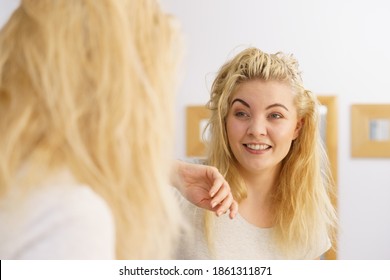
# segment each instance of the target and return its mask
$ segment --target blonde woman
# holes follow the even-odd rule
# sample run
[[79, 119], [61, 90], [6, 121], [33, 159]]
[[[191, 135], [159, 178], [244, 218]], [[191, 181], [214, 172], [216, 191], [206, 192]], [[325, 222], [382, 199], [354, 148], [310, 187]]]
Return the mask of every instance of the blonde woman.
[[191, 198], [193, 176], [200, 177], [195, 188], [206, 190], [192, 199], [196, 204], [211, 209], [204, 201], [219, 203], [220, 211], [235, 210], [228, 184], [214, 167], [195, 167], [193, 173], [178, 171], [193, 168], [180, 162], [171, 167], [172, 131], [171, 117], [178, 48], [176, 43], [178, 35], [171, 18], [164, 14], [154, 0], [57, 0], [23, 0], [0, 33], [0, 150], [0, 259], [125, 259], [170, 258], [173, 244], [181, 228], [180, 213], [172, 199], [169, 187], [169, 174], [174, 168], [179, 174], [172, 175], [171, 184], [180, 186], [183, 191], [190, 190], [186, 196]]
[[178, 258], [197, 259], [317, 259], [330, 248], [336, 221], [336, 215], [330, 199], [332, 186], [326, 155], [319, 139], [318, 114], [318, 103], [316, 97], [309, 91], [304, 88], [297, 63], [293, 56], [281, 53], [269, 54], [255, 48], [249, 48], [242, 51], [221, 67], [212, 85], [211, 96], [207, 106], [212, 111], [208, 127], [210, 134], [207, 163], [217, 167], [229, 183], [234, 197], [240, 205], [236, 219], [230, 221], [227, 217], [213, 218], [202, 210], [183, 202], [185, 208], [195, 228], [195, 233], [192, 238], [184, 238], [178, 253]]

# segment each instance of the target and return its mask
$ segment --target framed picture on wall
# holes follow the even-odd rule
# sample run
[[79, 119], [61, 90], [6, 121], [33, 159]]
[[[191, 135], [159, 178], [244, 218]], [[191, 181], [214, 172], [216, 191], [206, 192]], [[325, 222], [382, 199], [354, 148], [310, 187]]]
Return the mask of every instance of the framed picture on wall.
[[386, 157], [390, 157], [390, 104], [356, 104], [351, 106], [351, 153], [352, 157], [371, 157], [375, 158]]
[[205, 156], [205, 141], [207, 137], [207, 131], [205, 134], [204, 131], [207, 123], [210, 116], [210, 112], [206, 107], [201, 105], [197, 106], [188, 106], [186, 109], [186, 156], [189, 157], [201, 158]]

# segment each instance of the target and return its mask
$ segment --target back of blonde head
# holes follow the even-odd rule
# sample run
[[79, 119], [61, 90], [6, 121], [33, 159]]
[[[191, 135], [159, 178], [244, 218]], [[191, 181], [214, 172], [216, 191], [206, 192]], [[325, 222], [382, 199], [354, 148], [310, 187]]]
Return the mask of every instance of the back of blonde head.
[[162, 13], [156, 2], [152, 0], [24, 0], [0, 33], [0, 130], [4, 132], [0, 138], [0, 192], [3, 197], [15, 183], [16, 174], [22, 166], [27, 167], [30, 181], [42, 178], [60, 168], [68, 168], [80, 182], [87, 184], [103, 197], [111, 207], [116, 221], [118, 258], [167, 258], [178, 230], [178, 220], [167, 192], [169, 162], [171, 154], [172, 110], [177, 51], [174, 46], [177, 40], [177, 32], [171, 27], [171, 19]]
[[[326, 154], [322, 146], [319, 136], [318, 103], [316, 98], [311, 92], [304, 89], [297, 62], [293, 56], [281, 53], [267, 54], [256, 48], [249, 48], [239, 53], [231, 60], [222, 66], [215, 79], [211, 91], [211, 96], [208, 106], [212, 113], [209, 125], [211, 134], [208, 150], [208, 163], [217, 167], [226, 177], [232, 189], [234, 197], [239, 201], [245, 198], [247, 193], [245, 184], [237, 169], [237, 162], [229, 146], [225, 126], [225, 121], [234, 91], [239, 84], [248, 80], [259, 79], [266, 81], [271, 80], [290, 84], [294, 93], [294, 100], [299, 118], [303, 119], [303, 126], [297, 139], [293, 143], [290, 151], [282, 163], [281, 173], [274, 193], [275, 233], [275, 239], [287, 256], [293, 257], [297, 249], [307, 251], [316, 246], [318, 241], [326, 235], [333, 237], [336, 220], [335, 212], [330, 199], [332, 188], [332, 182]], [[206, 220], [207, 227], [211, 224]]]

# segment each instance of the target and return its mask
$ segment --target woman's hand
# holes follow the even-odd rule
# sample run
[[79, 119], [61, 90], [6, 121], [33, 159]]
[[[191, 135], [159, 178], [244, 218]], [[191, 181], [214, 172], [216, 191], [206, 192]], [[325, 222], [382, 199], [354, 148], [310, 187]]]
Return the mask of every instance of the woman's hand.
[[180, 161], [175, 161], [171, 175], [171, 182], [182, 194], [186, 199], [195, 205], [202, 208], [215, 212], [217, 216], [219, 216], [229, 211], [230, 218], [234, 218], [238, 211], [238, 204], [233, 197], [228, 183], [215, 167], [205, 165], [188, 163]]

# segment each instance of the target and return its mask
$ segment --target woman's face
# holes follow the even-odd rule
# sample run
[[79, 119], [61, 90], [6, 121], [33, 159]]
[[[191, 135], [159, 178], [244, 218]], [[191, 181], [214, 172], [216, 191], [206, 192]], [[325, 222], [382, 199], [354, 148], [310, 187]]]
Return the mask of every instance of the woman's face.
[[294, 98], [291, 86], [286, 83], [275, 81], [263, 81], [258, 79], [243, 82], [238, 86], [233, 94], [232, 99], [226, 121], [226, 127], [229, 144], [232, 151], [240, 166], [239, 170], [251, 173], [257, 173], [277, 168], [288, 153], [290, 149], [292, 142], [298, 135], [301, 125], [301, 121], [297, 119], [297, 114], [293, 98]]

